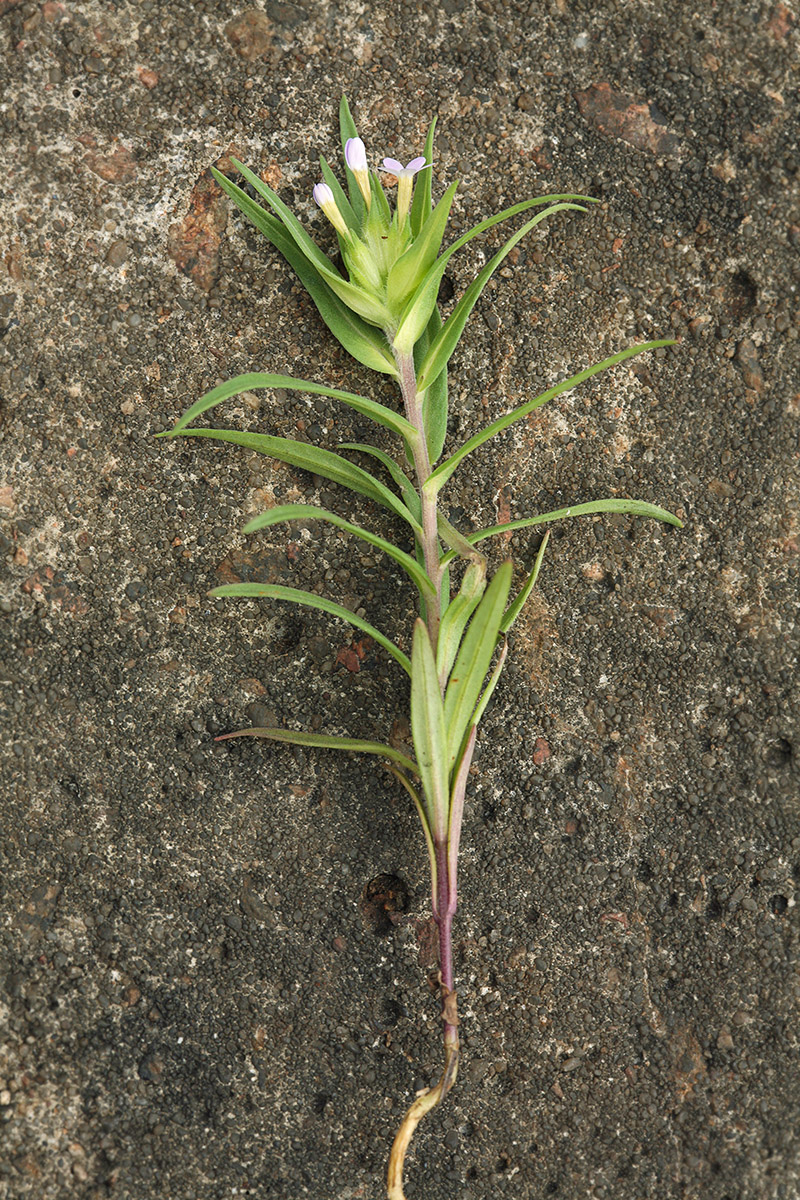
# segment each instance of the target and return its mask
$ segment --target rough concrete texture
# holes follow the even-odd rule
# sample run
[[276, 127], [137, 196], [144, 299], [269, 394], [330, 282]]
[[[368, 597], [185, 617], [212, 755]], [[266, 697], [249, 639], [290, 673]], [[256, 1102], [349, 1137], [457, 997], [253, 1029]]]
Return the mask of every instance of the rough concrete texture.
[[[285, 264], [222, 198], [207, 169], [233, 152], [269, 180], [331, 250], [329, 232], [309, 201], [319, 153], [336, 157], [336, 104], [346, 87], [371, 155], [414, 156], [433, 112], [441, 118], [433, 187], [459, 177], [452, 232], [537, 191], [588, 190], [603, 202], [588, 215], [562, 214], [528, 238], [481, 300], [451, 367], [451, 446], [544, 386], [637, 339], [674, 334], [678, 346], [637, 360], [559, 399], [469, 459], [446, 493], [452, 517], [465, 529], [610, 494], [669, 504], [686, 520], [683, 532], [624, 517], [561, 524], [486, 723], [468, 799], [456, 948], [465, 1058], [457, 1089], [414, 1142], [407, 1175], [410, 1199], [792, 1200], [800, 1192], [798, 671], [798, 13], [793, 3], [660, 0], [446, 0], [439, 4], [279, 3], [0, 0], [3, 174], [0, 272], [3, 758], [0, 1197], [340, 1200], [380, 1196], [386, 1151], [401, 1112], [441, 1061], [424, 846], [406, 797], [377, 763], [254, 743], [213, 744], [212, 734], [256, 721], [385, 738], [408, 702], [403, 679], [386, 655], [319, 613], [205, 598], [217, 582], [252, 577], [327, 589], [408, 642], [414, 599], [394, 567], [328, 527], [242, 536], [244, 520], [274, 500], [321, 501], [401, 538], [390, 518], [317, 479], [232, 446], [153, 440], [208, 386], [246, 369], [288, 371], [395, 402], [392, 386], [358, 367], [335, 344]], [[220, 409], [219, 422], [335, 445], [373, 433], [350, 410], [295, 394], [256, 393]], [[446, 309], [503, 237], [497, 230], [453, 260], [442, 291]], [[534, 531], [493, 547], [523, 570], [540, 542]]]

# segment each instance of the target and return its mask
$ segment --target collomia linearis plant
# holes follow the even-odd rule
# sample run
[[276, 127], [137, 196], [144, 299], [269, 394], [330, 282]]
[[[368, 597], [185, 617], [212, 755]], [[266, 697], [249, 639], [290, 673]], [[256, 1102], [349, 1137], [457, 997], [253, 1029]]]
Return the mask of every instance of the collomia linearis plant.
[[[513, 248], [541, 222], [561, 211], [585, 212], [590, 196], [550, 195], [522, 201], [484, 220], [440, 252], [457, 184], [451, 183], [434, 207], [431, 183], [435, 119], [421, 155], [406, 165], [386, 157], [382, 166], [398, 183], [393, 213], [378, 174], [370, 168], [345, 97], [339, 109], [347, 191], [323, 157], [314, 199], [336, 231], [346, 277], [317, 245], [279, 196], [249, 169], [234, 160], [234, 165], [267, 208], [215, 169], [217, 183], [295, 270], [331, 332], [358, 362], [397, 381], [402, 412], [356, 394], [288, 376], [260, 373], [240, 375], [200, 398], [165, 436], [196, 436], [234, 443], [306, 470], [369, 498], [393, 515], [412, 552], [323, 508], [305, 504], [278, 504], [247, 523], [245, 533], [296, 520], [321, 519], [381, 550], [403, 569], [418, 592], [419, 606], [409, 657], [395, 639], [330, 598], [285, 586], [244, 582], [213, 588], [212, 597], [260, 597], [309, 606], [356, 626], [392, 656], [410, 679], [410, 723], [414, 757], [390, 744], [279, 728], [249, 728], [224, 737], [248, 736], [327, 750], [357, 751], [380, 756], [411, 798], [421, 822], [430, 861], [433, 917], [438, 928], [444, 1067], [439, 1081], [414, 1099], [395, 1137], [389, 1160], [387, 1188], [390, 1200], [403, 1200], [403, 1165], [409, 1142], [422, 1117], [442, 1101], [455, 1082], [459, 1063], [458, 1015], [453, 973], [452, 926], [457, 906], [458, 849], [467, 782], [479, 724], [497, 684], [508, 652], [506, 636], [535, 586], [548, 536], [546, 532], [528, 575], [512, 598], [513, 564], [506, 560], [490, 579], [480, 543], [493, 535], [582, 515], [613, 512], [652, 517], [679, 527], [682, 522], [662, 508], [640, 501], [609, 497], [468, 532], [455, 528], [440, 509], [439, 496], [461, 461], [517, 421], [590, 378], [642, 352], [673, 344], [666, 339], [631, 346], [551, 387], [488, 425], [442, 459], [448, 420], [447, 365], [482, 290]], [[281, 436], [188, 426], [194, 419], [230, 398], [253, 389], [294, 389], [342, 402], [399, 438], [397, 458], [372, 445], [345, 442], [339, 449], [373, 458], [388, 482], [340, 454]], [[451, 257], [474, 238], [499, 223], [537, 209], [484, 266], [443, 322], [437, 307], [439, 286]]]

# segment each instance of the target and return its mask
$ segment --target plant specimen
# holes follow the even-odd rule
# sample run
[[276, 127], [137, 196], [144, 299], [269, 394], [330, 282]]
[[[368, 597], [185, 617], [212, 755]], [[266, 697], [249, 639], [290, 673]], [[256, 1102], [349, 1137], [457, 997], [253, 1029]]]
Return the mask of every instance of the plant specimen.
[[[411, 1136], [422, 1117], [442, 1100], [455, 1082], [459, 1059], [458, 1020], [452, 953], [452, 925], [457, 905], [458, 850], [467, 783], [479, 723], [499, 679], [507, 653], [507, 634], [535, 586], [549, 534], [545, 534], [528, 575], [512, 599], [512, 561], [505, 561], [490, 579], [480, 543], [495, 534], [550, 523], [572, 516], [610, 512], [648, 516], [680, 527], [681, 521], [664, 509], [642, 501], [613, 498], [588, 502], [470, 532], [458, 531], [440, 509], [440, 494], [462, 460], [515, 422], [593, 376], [643, 352], [673, 343], [665, 339], [631, 346], [553, 386], [492, 422], [442, 459], [448, 417], [447, 366], [471, 312], [488, 280], [522, 238], [548, 217], [565, 210], [585, 212], [590, 196], [550, 195], [522, 201], [478, 223], [441, 252], [456, 183], [452, 183], [434, 206], [431, 181], [435, 118], [421, 155], [407, 164], [384, 158], [383, 169], [398, 182], [393, 212], [378, 173], [371, 169], [344, 96], [339, 111], [345, 166], [346, 192], [324, 158], [314, 200], [335, 229], [346, 274], [322, 251], [278, 195], [255, 174], [233, 159], [234, 165], [267, 208], [217, 170], [213, 172], [221, 188], [294, 268], [331, 332], [358, 362], [397, 381], [402, 412], [357, 394], [282, 375], [255, 373], [238, 376], [200, 398], [165, 436], [206, 437], [238, 444], [322, 476], [383, 506], [396, 518], [408, 550], [320, 506], [282, 503], [262, 513], [245, 526], [246, 533], [299, 519], [323, 520], [381, 550], [403, 569], [418, 592], [419, 608], [409, 655], [395, 640], [337, 602], [311, 592], [265, 583], [240, 583], [214, 588], [213, 597], [264, 597], [313, 607], [352, 624], [385, 649], [410, 678], [410, 721], [414, 758], [391, 744], [276, 728], [250, 728], [224, 737], [251, 736], [324, 749], [359, 751], [380, 756], [413, 801], [421, 822], [430, 861], [433, 916], [438, 927], [444, 1068], [438, 1083], [415, 1098], [395, 1138], [388, 1169], [388, 1198], [403, 1200], [402, 1165]], [[191, 421], [231, 397], [258, 388], [295, 389], [341, 402], [398, 436], [398, 458], [373, 445], [346, 442], [339, 449], [370, 456], [385, 474], [384, 480], [341, 454], [283, 437], [213, 428], [190, 428]], [[484, 230], [532, 209], [536, 210], [483, 267], [443, 322], [437, 304], [440, 283], [451, 257]]]

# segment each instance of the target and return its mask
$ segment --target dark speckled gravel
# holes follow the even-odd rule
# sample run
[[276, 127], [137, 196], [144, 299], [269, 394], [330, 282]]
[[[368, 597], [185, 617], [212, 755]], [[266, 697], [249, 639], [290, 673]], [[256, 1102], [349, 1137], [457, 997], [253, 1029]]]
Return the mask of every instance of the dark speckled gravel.
[[[153, 441], [205, 388], [244, 369], [286, 370], [390, 399], [392, 390], [345, 359], [280, 260], [208, 191], [207, 168], [230, 151], [249, 161], [327, 238], [310, 202], [318, 154], [335, 155], [335, 110], [344, 85], [372, 153], [413, 156], [433, 111], [441, 115], [435, 184], [459, 176], [453, 233], [531, 192], [589, 190], [602, 201], [587, 217], [568, 214], [530, 237], [479, 305], [452, 371], [452, 446], [541, 386], [636, 339], [673, 334], [680, 344], [564, 397], [468, 460], [446, 494], [454, 520], [476, 524], [613, 493], [669, 503], [686, 519], [683, 532], [621, 517], [558, 528], [481, 741], [467, 812], [456, 955], [466, 1059], [457, 1090], [414, 1142], [408, 1196], [437, 1200], [793, 1200], [800, 1193], [798, 674], [798, 218], [797, 10], [788, 3], [681, 4], [678, 0], [442, 0], [441, 4], [266, 3], [251, 9], [213, 0], [54, 4], [0, 0], [1, 136], [6, 155], [0, 190], [0, 503], [3, 793], [0, 803], [0, 1198], [347, 1200], [381, 1195], [386, 1152], [401, 1110], [437, 1069], [440, 1055], [423, 843], [404, 797], [375, 763], [211, 739], [261, 711], [300, 726], [385, 737], [407, 700], [402, 678], [373, 647], [354, 673], [335, 661], [350, 635], [321, 614], [209, 602], [205, 592], [233, 569], [328, 590], [408, 637], [413, 599], [382, 560], [358, 556], [342, 534], [244, 539], [239, 529], [266, 497], [321, 499], [315, 480], [232, 447]], [[355, 414], [287, 392], [227, 408], [229, 422], [335, 444], [365, 434]], [[384, 874], [402, 881], [410, 907], [377, 930], [362, 906], [367, 883]], [[482, 258], [474, 248], [452, 262], [443, 294], [458, 295]], [[522, 568], [539, 542], [523, 533], [505, 548]], [[385, 519], [364, 501], [357, 514], [379, 528]]]

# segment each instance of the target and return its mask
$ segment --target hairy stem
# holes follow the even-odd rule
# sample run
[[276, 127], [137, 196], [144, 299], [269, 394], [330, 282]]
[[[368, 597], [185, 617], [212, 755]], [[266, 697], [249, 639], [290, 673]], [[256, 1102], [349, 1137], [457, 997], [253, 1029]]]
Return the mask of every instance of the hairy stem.
[[427, 605], [427, 625], [432, 647], [436, 652], [441, 611], [442, 585], [443, 570], [440, 563], [437, 512], [438, 496], [427, 494], [423, 486], [431, 474], [431, 466], [424, 427], [424, 418], [418, 390], [413, 355], [397, 353], [395, 357], [400, 374], [400, 385], [407, 419], [417, 431], [418, 436], [412, 448], [422, 507], [422, 547], [426, 570], [436, 590], [436, 599]]

